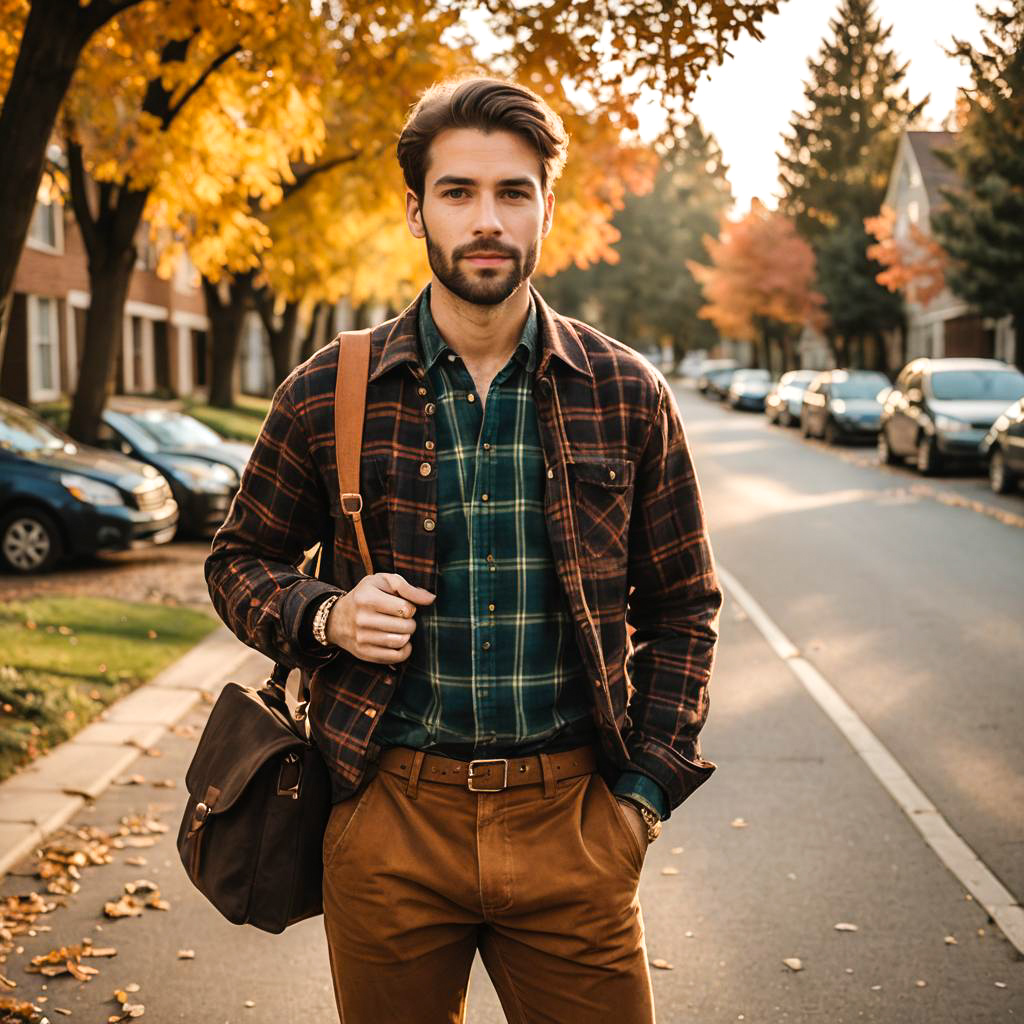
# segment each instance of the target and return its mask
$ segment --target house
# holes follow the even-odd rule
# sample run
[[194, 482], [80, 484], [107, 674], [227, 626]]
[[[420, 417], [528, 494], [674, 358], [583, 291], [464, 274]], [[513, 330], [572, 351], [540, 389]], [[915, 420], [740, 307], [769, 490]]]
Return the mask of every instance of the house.
[[[74, 392], [82, 359], [86, 311], [90, 302], [86, 251], [70, 208], [41, 198], [36, 207], [14, 280], [12, 308], [0, 372], [0, 395], [22, 404], [49, 401]], [[181, 261], [168, 281], [156, 274], [156, 253], [142, 227], [139, 239], [138, 256], [125, 307], [122, 347], [117, 357], [114, 391], [123, 394], [162, 392], [172, 395], [188, 395], [207, 384], [208, 324], [203, 296], [196, 273], [186, 259]]]
[[[947, 288], [924, 305], [909, 300], [905, 302], [906, 331], [903, 337], [896, 331], [887, 338], [891, 365], [899, 365], [919, 356], [936, 357], [967, 356], [997, 358], [1014, 363], [1015, 341], [1011, 317], [996, 319], [982, 316], [966, 302], [955, 295]], [[894, 237], [899, 240], [909, 239], [913, 226], [931, 235], [931, 216], [943, 203], [942, 189], [957, 186], [956, 173], [937, 155], [953, 145], [955, 133], [947, 131], [905, 131], [900, 139], [884, 202], [895, 214]]]

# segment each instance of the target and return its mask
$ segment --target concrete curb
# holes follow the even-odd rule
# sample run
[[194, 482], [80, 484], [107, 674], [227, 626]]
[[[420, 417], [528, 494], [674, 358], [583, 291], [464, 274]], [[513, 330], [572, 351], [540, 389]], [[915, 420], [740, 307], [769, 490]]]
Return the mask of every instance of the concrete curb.
[[94, 800], [148, 748], [152, 746], [200, 700], [203, 693], [214, 693], [251, 657], [264, 659], [270, 671], [269, 659], [240, 643], [222, 624], [216, 630], [144, 685], [106, 709], [99, 718], [0, 785], [0, 878], [69, 820], [89, 800]]

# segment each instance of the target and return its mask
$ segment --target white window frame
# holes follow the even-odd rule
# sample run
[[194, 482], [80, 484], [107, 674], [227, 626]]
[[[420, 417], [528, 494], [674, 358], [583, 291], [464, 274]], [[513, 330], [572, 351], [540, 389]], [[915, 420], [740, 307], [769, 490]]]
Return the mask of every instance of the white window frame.
[[[37, 198], [30, 225], [29, 232], [26, 238], [26, 247], [42, 252], [54, 254], [63, 254], [64, 250], [63, 206], [54, 202], [46, 202]], [[33, 226], [37, 217], [45, 209], [50, 210], [54, 219], [54, 234], [55, 242], [53, 246], [42, 240], [33, 236]]]
[[[59, 351], [60, 345], [58, 301], [55, 297], [46, 296], [27, 295], [27, 333], [28, 393], [30, 402], [54, 400], [60, 397], [61, 389]], [[39, 326], [44, 302], [48, 304], [51, 345], [51, 376], [55, 386], [49, 389], [41, 387], [35, 379], [36, 353], [39, 343]]]

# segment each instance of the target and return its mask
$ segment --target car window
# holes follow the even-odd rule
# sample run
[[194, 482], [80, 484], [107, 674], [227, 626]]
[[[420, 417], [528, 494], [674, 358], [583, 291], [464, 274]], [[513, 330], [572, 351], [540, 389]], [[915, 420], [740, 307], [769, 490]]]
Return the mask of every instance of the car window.
[[882, 388], [888, 386], [888, 381], [883, 375], [869, 375], [864, 376], [856, 375], [835, 383], [833, 387], [833, 395], [838, 398], [849, 399], [874, 398]]
[[223, 439], [210, 428], [191, 416], [178, 413], [158, 411], [147, 411], [132, 415], [132, 421], [160, 444], [166, 446], [220, 445]]
[[107, 410], [103, 415], [105, 421], [120, 435], [139, 451], [152, 452], [159, 450], [159, 444], [150, 434], [135, 423], [131, 416], [112, 410]]
[[0, 411], [0, 446], [19, 452], [30, 452], [42, 450], [58, 450], [64, 448], [65, 438], [27, 410], [21, 410], [12, 405], [5, 405]]
[[1024, 375], [1014, 371], [994, 370], [945, 370], [931, 373], [930, 384], [932, 397], [939, 400], [967, 400], [1012, 402], [1024, 396]]

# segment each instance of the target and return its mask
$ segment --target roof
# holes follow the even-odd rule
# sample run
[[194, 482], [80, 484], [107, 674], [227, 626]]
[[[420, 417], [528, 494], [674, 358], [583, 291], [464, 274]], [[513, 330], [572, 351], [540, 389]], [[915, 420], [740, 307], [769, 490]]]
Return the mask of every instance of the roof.
[[921, 357], [913, 363], [920, 364], [921, 368], [934, 372], [950, 370], [1004, 370], [1015, 371], [1016, 368], [1002, 360], [989, 358], [971, 357]]
[[907, 131], [906, 135], [921, 173], [922, 181], [927, 193], [930, 208], [934, 210], [945, 201], [939, 190], [956, 186], [959, 180], [955, 171], [936, 155], [937, 151], [949, 151], [956, 137], [956, 133], [947, 131]]

